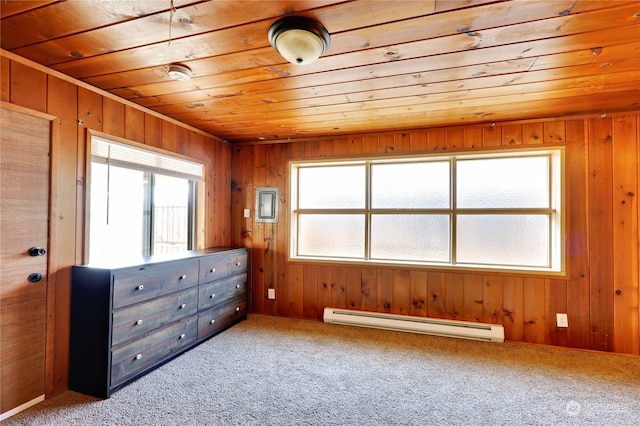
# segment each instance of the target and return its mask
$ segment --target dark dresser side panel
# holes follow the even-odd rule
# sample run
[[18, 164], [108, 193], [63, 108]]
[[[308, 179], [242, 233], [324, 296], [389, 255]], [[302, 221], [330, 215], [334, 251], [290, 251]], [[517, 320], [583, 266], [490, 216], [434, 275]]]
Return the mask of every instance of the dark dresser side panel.
[[111, 270], [96, 269], [79, 266], [72, 268], [72, 290], [71, 295], [69, 388], [76, 391], [103, 398], [108, 396], [110, 370], [111, 310], [111, 299], [110, 294]]

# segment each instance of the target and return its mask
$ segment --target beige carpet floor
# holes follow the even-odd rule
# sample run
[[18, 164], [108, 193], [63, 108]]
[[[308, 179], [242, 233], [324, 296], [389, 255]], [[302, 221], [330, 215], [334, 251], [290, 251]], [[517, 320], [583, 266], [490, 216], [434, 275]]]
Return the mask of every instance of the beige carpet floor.
[[640, 425], [640, 358], [515, 343], [489, 343], [328, 324], [322, 322], [250, 315], [249, 319], [218, 335], [115, 393], [110, 399], [100, 400], [69, 391], [2, 422], [2, 426], [31, 425], [346, 425]]

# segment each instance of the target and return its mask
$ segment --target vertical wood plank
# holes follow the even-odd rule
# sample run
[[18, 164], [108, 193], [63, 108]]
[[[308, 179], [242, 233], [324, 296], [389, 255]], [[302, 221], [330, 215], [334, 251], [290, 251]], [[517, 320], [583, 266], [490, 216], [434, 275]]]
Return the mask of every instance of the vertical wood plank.
[[378, 136], [378, 148], [377, 153], [386, 153], [393, 154], [395, 151], [395, 139], [393, 134], [386, 134]]
[[560, 346], [567, 346], [568, 340], [568, 328], [557, 327], [556, 322], [556, 313], [567, 313], [567, 282], [564, 280], [555, 280], [545, 279], [545, 292], [546, 314], [547, 321], [546, 324], [546, 332], [545, 343]]
[[125, 138], [125, 108], [123, 104], [111, 98], [103, 97], [103, 132], [115, 136]]
[[350, 137], [347, 142], [347, 146], [346, 147], [347, 151], [347, 155], [352, 155], [356, 154], [358, 155], [362, 153], [362, 138], [360, 137]]
[[590, 175], [589, 198], [590, 235], [589, 248], [591, 266], [590, 283], [591, 293], [590, 297], [591, 325], [592, 330], [590, 348], [596, 350], [608, 351], [612, 349], [613, 321], [613, 250], [612, 246], [613, 236], [612, 188], [613, 184], [612, 157], [612, 123], [610, 118], [590, 119], [589, 171]]
[[483, 146], [483, 128], [465, 128], [464, 131], [464, 142], [463, 140], [464, 145], [463, 147], [467, 149], [471, 148], [475, 148]]
[[613, 190], [613, 218], [614, 222], [613, 235], [613, 280], [615, 285], [613, 329], [614, 333], [613, 350], [619, 353], [638, 355], [640, 350], [639, 297], [639, 255], [638, 248], [640, 244], [638, 237], [638, 175], [639, 177], [637, 138], [638, 132], [636, 116], [621, 116], [613, 119]]
[[559, 121], [549, 121], [544, 123], [543, 126], [544, 143], [564, 143], [566, 139], [565, 120]]
[[445, 134], [445, 130], [431, 130], [427, 132], [428, 142], [428, 149], [430, 152], [437, 151], [442, 151], [446, 149]]
[[50, 254], [53, 258], [50, 264], [47, 294], [46, 367], [45, 392], [49, 397], [67, 389], [70, 319], [71, 273], [70, 268], [76, 262], [76, 212], [85, 206], [76, 206], [77, 191], [83, 189], [77, 187], [77, 129], [78, 103], [77, 86], [52, 76], [48, 76], [47, 89], [47, 112], [59, 118], [52, 123], [57, 126], [58, 138], [52, 141], [51, 164], [52, 188], [55, 192], [55, 204], [51, 204], [51, 217], [56, 219], [50, 224], [51, 242], [54, 246], [49, 247]]
[[399, 154], [407, 153], [411, 152], [412, 148], [411, 133], [406, 133], [402, 132], [404, 133], [399, 134], [395, 141], [395, 152]]
[[131, 140], [141, 143], [145, 143], [145, 114], [143, 111], [129, 105], [125, 105], [125, 138]]
[[288, 291], [279, 291], [285, 286], [287, 253], [289, 244], [287, 240], [288, 230], [287, 232], [289, 203], [288, 184], [288, 178], [289, 174], [288, 165], [288, 161], [290, 153], [290, 144], [279, 144], [274, 155], [276, 163], [276, 174], [274, 182], [275, 186], [280, 189], [279, 208], [279, 221], [276, 227], [276, 245], [275, 250], [277, 262], [276, 269], [276, 280], [275, 284], [276, 294], [276, 314], [280, 315], [280, 309], [288, 310]]
[[10, 65], [10, 81], [9, 96], [10, 102], [27, 108], [42, 112], [46, 112], [47, 104], [47, 75], [44, 73], [28, 66], [11, 60]]
[[338, 156], [338, 157], [347, 155], [347, 147], [348, 139], [346, 138], [335, 138], [334, 140], [333, 138], [333, 143], [332, 150], [333, 156]]
[[567, 182], [572, 183], [567, 186], [566, 204], [567, 234], [566, 257], [571, 278], [567, 284], [567, 311], [570, 324], [568, 330], [568, 344], [573, 347], [580, 348], [590, 348], [590, 278], [589, 251], [588, 181], [588, 161], [587, 132], [585, 120], [571, 120], [566, 123], [566, 136], [567, 140], [566, 151], [566, 170]]
[[390, 269], [379, 269], [377, 272], [377, 289], [378, 302], [375, 310], [381, 312], [385, 312], [389, 313], [394, 312], [394, 271]]
[[502, 308], [503, 316], [502, 323], [504, 327], [505, 337], [506, 340], [522, 341], [524, 336], [524, 281], [522, 277], [508, 276], [502, 277], [503, 304]]
[[361, 137], [361, 152], [358, 154], [374, 154], [378, 152], [378, 138], [379, 137], [375, 136], [366, 135]]
[[317, 276], [318, 296], [318, 300], [317, 319], [322, 320], [324, 308], [332, 306], [332, 290], [331, 286], [332, 282], [331, 267], [324, 265], [322, 266], [318, 266]]
[[178, 126], [171, 122], [163, 121], [161, 130], [162, 138], [161, 148], [170, 151], [174, 152], [178, 152], [177, 136], [177, 132]]
[[411, 297], [411, 308], [410, 315], [425, 317], [428, 316], [429, 295], [428, 288], [428, 273], [425, 271], [420, 271], [412, 270], [410, 273]]
[[291, 263], [287, 265], [287, 285], [289, 305], [288, 313], [290, 317], [297, 318], [303, 318], [303, 282], [304, 274], [302, 265], [294, 264]]
[[331, 307], [342, 308], [347, 308], [347, 268], [342, 266], [331, 266]]
[[150, 114], [144, 114], [144, 144], [160, 148], [162, 145], [162, 120], [159, 118]]
[[502, 126], [491, 125], [490, 127], [482, 127], [482, 147], [499, 147], [502, 143]]
[[465, 304], [464, 281], [464, 274], [458, 273], [446, 273], [445, 290], [446, 299], [445, 300], [446, 318], [451, 319], [458, 319], [460, 320], [465, 319]]
[[523, 144], [542, 144], [543, 142], [544, 131], [543, 130], [543, 123], [528, 123], [523, 125]]
[[11, 101], [10, 100], [10, 75], [11, 61], [3, 55], [0, 59], [0, 100], [7, 102]]
[[464, 274], [464, 314], [463, 319], [470, 321], [483, 322], [483, 279], [482, 275], [470, 274]]
[[319, 313], [318, 300], [318, 284], [317, 265], [303, 265], [303, 317], [307, 319], [313, 319], [318, 318]]
[[427, 279], [428, 290], [427, 295], [427, 317], [447, 319], [447, 311], [445, 306], [445, 302], [447, 298], [446, 291], [446, 274], [441, 272], [427, 272]]
[[503, 135], [502, 146], [515, 146], [522, 145], [523, 141], [523, 126], [518, 124], [513, 125], [507, 125], [503, 126]]
[[411, 133], [411, 152], [418, 153], [427, 152], [428, 148], [428, 141], [427, 132], [423, 131], [417, 131]]
[[393, 302], [392, 309], [392, 313], [407, 315], [410, 315], [412, 310], [411, 291], [411, 282], [410, 271], [403, 269], [393, 270], [392, 285], [392, 298]]
[[540, 278], [524, 278], [523, 282], [524, 306], [524, 341], [527, 342], [545, 344], [546, 329], [545, 304], [545, 280]]
[[363, 289], [362, 269], [358, 267], [347, 267], [346, 278], [347, 308], [357, 310], [362, 309]]
[[487, 323], [502, 324], [503, 320], [503, 277], [495, 275], [490, 276], [486, 274], [483, 278], [483, 293], [482, 297], [483, 305], [483, 317], [482, 321]]
[[460, 149], [464, 147], [464, 130], [460, 129], [449, 129], [451, 130], [446, 130], [445, 135], [445, 149], [455, 150]]
[[377, 312], [378, 304], [377, 306], [378, 297], [377, 293], [378, 289], [377, 276], [376, 270], [371, 268], [362, 268], [361, 275], [361, 301], [363, 310]]

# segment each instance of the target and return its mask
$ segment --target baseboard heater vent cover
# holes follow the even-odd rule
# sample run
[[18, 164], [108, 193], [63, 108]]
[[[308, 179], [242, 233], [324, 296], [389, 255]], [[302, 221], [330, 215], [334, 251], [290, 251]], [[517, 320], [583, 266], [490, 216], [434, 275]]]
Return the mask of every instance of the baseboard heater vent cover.
[[504, 330], [503, 325], [440, 319], [412, 316], [332, 308], [324, 308], [324, 322], [328, 323], [376, 328], [390, 330], [459, 338], [493, 342], [504, 342]]

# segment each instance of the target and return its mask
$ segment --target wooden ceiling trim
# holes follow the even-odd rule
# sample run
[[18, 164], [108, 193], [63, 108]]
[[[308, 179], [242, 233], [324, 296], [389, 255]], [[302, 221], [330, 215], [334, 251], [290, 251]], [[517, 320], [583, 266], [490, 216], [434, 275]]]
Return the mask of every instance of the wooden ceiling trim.
[[[230, 52], [241, 50], [256, 43], [258, 39], [264, 38], [268, 29], [266, 22], [272, 18], [272, 10], [277, 6], [277, 2], [261, 2], [261, 7], [251, 14], [229, 2], [200, 2], [177, 9], [173, 17], [167, 7], [156, 13], [98, 28], [92, 31], [79, 32], [68, 36], [13, 50], [13, 52], [49, 66], [78, 60], [68, 52], [75, 52], [83, 58], [88, 58], [117, 51], [130, 50], [132, 46], [141, 47], [152, 45], [166, 46], [166, 50], [171, 51], [174, 44], [177, 52], [184, 48], [185, 40], [208, 33], [213, 29], [215, 33], [207, 35], [206, 40], [213, 45], [213, 40], [220, 40], [220, 44]], [[294, 3], [297, 12], [336, 3], [336, 0], [316, 2], [307, 0]], [[258, 20], [264, 21], [254, 24]], [[265, 44], [260, 41], [259, 45]]]
[[[506, 121], [522, 119], [523, 103], [517, 102], [510, 104], [502, 104], [477, 108], [464, 107], [459, 109], [449, 109], [424, 113], [409, 113], [401, 116], [371, 115], [358, 119], [351, 118], [336, 120], [331, 122], [299, 123], [288, 123], [279, 128], [278, 132], [266, 130], [263, 122], [256, 122], [252, 128], [246, 125], [239, 127], [222, 123], [217, 126], [219, 135], [235, 141], [254, 141], [260, 138], [253, 136], [258, 134], [265, 139], [280, 139], [290, 134], [290, 138], [314, 136], [318, 137], [330, 134], [339, 135], [369, 133], [373, 132], [372, 122], [381, 123], [388, 131], [436, 127]], [[639, 91], [622, 93], [616, 100], [605, 94], [599, 94], [574, 98], [557, 99], [549, 101], [544, 100], [529, 102], [526, 106], [528, 119], [543, 118], [564, 117], [578, 115], [605, 114], [637, 110], [640, 105], [638, 101]], [[574, 114], [566, 114], [566, 102], [579, 106]], [[454, 123], [451, 119], [451, 113], [456, 119]], [[205, 122], [196, 124], [206, 126]]]
[[0, 18], [4, 19], [5, 18], [22, 13], [28, 11], [39, 8], [45, 5], [57, 2], [58, 0], [34, 0], [30, 1], [26, 1], [9, 3], [4, 1], [0, 2]]
[[[168, 14], [170, 1], [114, 1], [109, 3], [109, 7], [105, 7], [104, 0], [83, 0], [78, 1], [46, 2], [51, 4], [34, 11], [2, 20], [1, 30], [3, 47], [7, 50], [13, 50], [20, 47], [38, 43], [48, 39], [57, 39], [88, 31], [95, 27], [102, 27], [116, 25], [143, 16], [164, 12]], [[175, 7], [180, 7], [190, 4], [199, 3], [205, 0], [174, 0]], [[30, 1], [24, 1], [12, 3], [33, 3]], [[3, 10], [5, 6], [3, 1]], [[20, 37], [16, 38], [19, 33]]]
[[[357, 118], [359, 113], [365, 113], [372, 111], [398, 115], [408, 112], [428, 112], [434, 109], [441, 109], [444, 105], [452, 102], [469, 107], [476, 107], [501, 103], [513, 103], [520, 99], [523, 104], [532, 101], [545, 99], [568, 98], [585, 95], [632, 91], [640, 87], [640, 72], [635, 70], [624, 73], [604, 75], [595, 80], [587, 78], [560, 80], [551, 86], [547, 82], [522, 85], [515, 92], [512, 88], [504, 86], [499, 88], [479, 89], [455, 93], [445, 93], [402, 97], [360, 102], [338, 105], [310, 107], [293, 110], [276, 111], [261, 115], [240, 112], [232, 116], [235, 123], [249, 122], [261, 119], [267, 123], [277, 123], [281, 120], [295, 121], [302, 120], [306, 122], [335, 120], [340, 117], [352, 117]], [[189, 120], [205, 119], [213, 114], [209, 112], [190, 113]], [[175, 114], [176, 119], [185, 119], [184, 114]], [[213, 115], [218, 120], [225, 119], [223, 116]]]
[[[281, 63], [288, 76], [308, 74], [335, 69], [337, 59], [343, 64], [340, 68], [350, 68], [366, 63], [372, 49], [387, 46], [392, 47], [379, 50], [378, 56], [382, 62], [455, 51], [463, 51], [474, 47], [478, 42], [478, 36], [461, 35], [460, 30], [471, 25], [483, 29], [498, 25], [510, 25], [533, 19], [543, 19], [556, 17], [564, 7], [572, 4], [574, 0], [553, 2], [554, 9], [550, 10], [548, 2], [523, 3], [517, 14], [503, 11], [495, 4], [483, 6], [481, 16], [491, 16], [491, 21], [478, 18], [474, 21], [472, 11], [463, 10], [444, 16], [436, 15], [404, 20], [334, 35], [331, 48], [327, 55], [315, 64], [304, 67], [293, 67], [288, 64]], [[234, 58], [225, 65], [224, 52], [216, 52], [223, 56], [208, 57], [204, 59], [187, 62], [196, 76], [203, 77], [211, 74], [236, 73], [243, 69], [249, 74], [253, 74], [255, 61]], [[117, 79], [111, 79], [111, 85], [103, 81], [110, 78], [108, 73], [86, 80], [105, 89], [128, 86], [136, 84], [119, 73]], [[410, 40], [423, 43], [408, 46], [407, 51], [390, 56], [393, 51], [393, 43]], [[134, 70], [138, 74], [142, 73], [148, 81], [150, 76], [158, 81], [167, 81], [166, 73], [152, 72], [148, 70]], [[270, 51], [261, 49], [257, 51], [244, 51], [246, 55], [257, 56], [268, 55], [268, 61], [272, 63], [274, 58], [270, 56]], [[359, 54], [337, 58], [337, 56], [354, 51]], [[424, 43], [424, 39], [432, 39], [430, 47]], [[261, 32], [266, 36], [267, 22]], [[443, 40], [444, 34], [453, 38]], [[242, 38], [238, 35], [223, 38]]]
[[[468, 52], [458, 52], [440, 55], [435, 59], [430, 57], [406, 60], [399, 62], [380, 64], [346, 70], [324, 72], [321, 77], [310, 75], [284, 78], [277, 82], [263, 81], [239, 85], [216, 87], [206, 87], [203, 83], [208, 79], [199, 79], [197, 88], [192, 86], [192, 90], [181, 93], [153, 85], [113, 90], [111, 92], [128, 99], [134, 99], [138, 103], [150, 107], [186, 102], [200, 102], [210, 99], [261, 94], [281, 90], [297, 90], [307, 87], [316, 87], [350, 81], [356, 82], [373, 78], [380, 78], [397, 75], [398, 66], [402, 66], [402, 75], [420, 74], [426, 79], [422, 82], [428, 82], [428, 71], [451, 68], [455, 64], [459, 67], [468, 67], [488, 62], [495, 63], [521, 57], [536, 57], [574, 51], [593, 49], [594, 40], [603, 41], [602, 48], [607, 49], [606, 45], [627, 44], [637, 41], [636, 27], [625, 28], [614, 31], [605, 30], [565, 37], [559, 40], [544, 42], [543, 46], [533, 42], [521, 43], [499, 47], [478, 49]], [[154, 96], [147, 98], [146, 94], [154, 93]], [[485, 68], [491, 68], [491, 65], [486, 65]], [[481, 73], [487, 71], [475, 71]]]
[[[187, 61], [200, 58], [224, 55], [239, 51], [246, 51], [251, 49], [270, 48], [267, 37], [268, 29], [275, 19], [267, 19], [247, 25], [231, 27], [216, 31], [173, 40], [170, 45], [165, 41], [101, 55], [58, 64], [52, 64], [52, 68], [72, 75], [78, 78], [83, 78], [131, 69], [143, 68], [151, 60], [156, 67], [174, 62]], [[351, 14], [345, 14], [341, 4], [330, 6], [313, 13], [301, 13], [302, 16], [311, 16], [326, 24], [328, 30], [333, 33], [332, 26], [348, 26], [360, 20], [356, 25], [373, 25], [394, 20], [407, 19], [415, 14], [416, 4], [424, 4], [420, 2], [388, 2], [378, 3], [376, 8], [377, 14], [373, 16], [365, 13], [371, 7], [365, 2], [354, 2], [350, 9]], [[323, 19], [324, 14], [332, 16], [332, 20]], [[335, 36], [331, 49], [335, 49]], [[284, 60], [276, 53], [280, 63]]]
[[[439, 83], [352, 93], [348, 95], [314, 98], [308, 101], [302, 100], [294, 100], [270, 103], [266, 106], [269, 113], [290, 111], [295, 115], [304, 115], [306, 109], [326, 106], [338, 111], [344, 108], [349, 109], [360, 103], [365, 105], [374, 101], [393, 99], [408, 99], [409, 104], [414, 104], [416, 97], [423, 98], [430, 102], [477, 98], [487, 98], [502, 92], [507, 93], [517, 91], [527, 93], [577, 86], [585, 87], [585, 92], [591, 85], [596, 86], [609, 79], [613, 82], [638, 79], [638, 71], [640, 67], [640, 59], [623, 61], [615, 64], [617, 73], [600, 74], [601, 64], [592, 64], [576, 68], [573, 75], [558, 75], [557, 70], [546, 70], [514, 76], [510, 74], [508, 83], [504, 76], [485, 77], [466, 80], [443, 81]], [[204, 115], [214, 115], [217, 119], [232, 118], [236, 121], [241, 120], [243, 116], [265, 115], [264, 106], [259, 103], [253, 106], [249, 103], [245, 105], [237, 104], [216, 107], [206, 106], [178, 109], [174, 106], [164, 108], [160, 107], [155, 110], [182, 120], [189, 120]], [[517, 87], [513, 87], [515, 81], [517, 81]]]
[[[491, 87], [496, 87], [553, 80], [561, 78], [576, 78], [582, 76], [598, 76], [604, 68], [614, 67], [611, 71], [619, 72], [628, 70], [637, 65], [635, 60], [627, 60], [629, 47], [622, 45], [609, 48], [606, 55], [593, 56], [590, 49], [578, 56], [573, 52], [552, 55], [536, 59], [536, 66], [525, 72], [518, 72], [488, 76], [467, 78], [483, 73], [484, 65], [441, 70], [417, 74], [405, 74], [389, 77], [356, 81], [301, 89], [293, 91], [289, 90], [217, 99], [211, 99], [193, 103], [179, 103], [154, 107], [157, 111], [168, 114], [198, 110], [208, 110], [219, 114], [229, 110], [234, 111], [241, 108], [243, 112], [286, 109], [299, 106], [304, 99], [308, 105], [330, 104], [325, 99], [347, 99], [335, 95], [346, 95], [351, 102], [372, 99], [379, 99], [396, 96], [409, 91], [433, 93]], [[559, 61], [566, 67], [561, 70], [553, 69]], [[640, 44], [636, 43], [636, 48], [640, 49]]]

